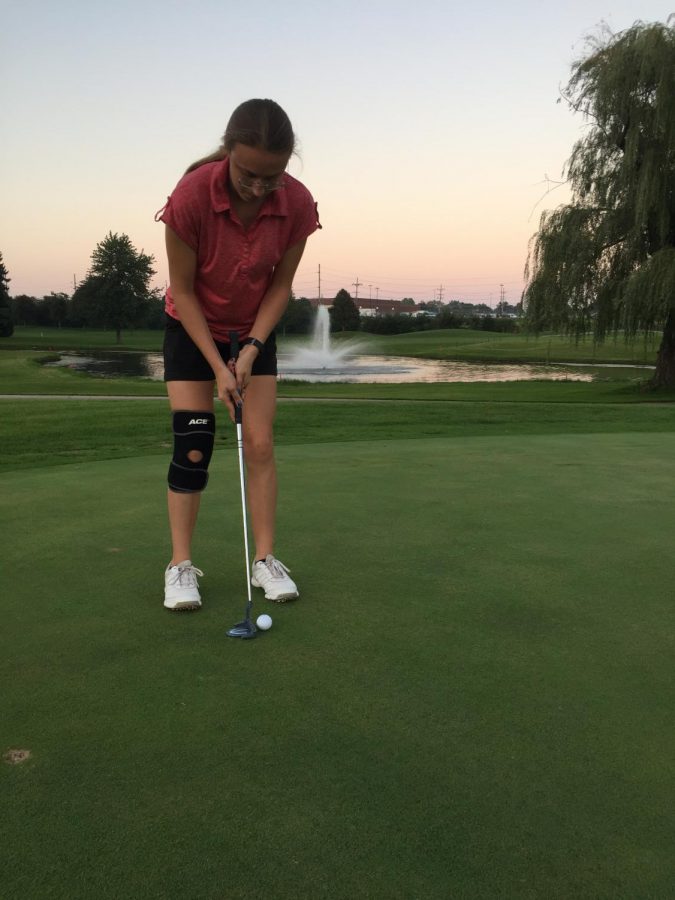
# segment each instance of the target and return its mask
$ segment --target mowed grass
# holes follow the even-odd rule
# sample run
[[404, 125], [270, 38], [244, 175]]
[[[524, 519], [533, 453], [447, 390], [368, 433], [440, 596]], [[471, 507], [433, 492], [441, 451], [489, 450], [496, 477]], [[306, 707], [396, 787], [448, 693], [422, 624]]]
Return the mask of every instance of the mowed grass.
[[569, 337], [552, 334], [545, 334], [537, 336], [522, 334], [507, 334], [459, 329], [441, 330], [377, 337], [373, 342], [374, 352], [395, 355], [472, 361], [491, 361], [615, 363], [654, 364], [661, 337], [656, 333], [628, 344], [622, 335], [611, 337], [601, 344], [596, 344], [590, 334], [578, 341]]
[[[29, 750], [24, 763], [0, 761], [2, 898], [307, 898], [389, 900], [416, 898], [664, 898], [672, 896], [675, 817], [672, 546], [675, 431], [672, 396], [647, 394], [631, 383], [480, 385], [284, 385], [276, 426], [281, 490], [278, 553], [292, 568], [303, 594], [297, 603], [277, 608], [256, 597], [256, 612], [271, 612], [274, 628], [254, 642], [233, 642], [224, 633], [243, 613], [246, 595], [234, 429], [221, 412], [211, 482], [205, 496], [193, 555], [203, 571], [204, 610], [173, 617], [162, 609], [162, 570], [169, 559], [164, 486], [172, 435], [163, 386], [127, 379], [125, 386], [49, 369], [49, 385], [26, 352], [0, 368], [10, 393], [54, 393], [50, 399], [0, 400], [1, 507], [5, 530], [3, 571], [11, 574], [11, 589], [3, 592], [0, 667], [3, 689], [0, 751]], [[69, 400], [55, 394], [99, 392], [101, 400]], [[118, 391], [136, 400], [105, 399]]]
[[144, 329], [122, 331], [120, 343], [118, 345], [115, 331], [97, 329], [73, 328], [53, 328], [34, 326], [16, 326], [12, 337], [0, 339], [0, 350], [64, 350], [107, 349], [161, 351], [164, 333], [161, 329], [154, 330]]
[[[675, 433], [662, 431], [598, 433], [454, 434], [385, 437], [371, 420], [375, 404], [362, 419], [361, 440], [330, 440], [333, 411], [314, 411], [324, 438], [280, 445], [279, 552], [301, 584], [302, 599], [283, 608], [255, 601], [275, 618], [273, 629], [254, 642], [233, 642], [224, 631], [243, 614], [245, 591], [236, 455], [233, 445], [219, 448], [202, 511], [194, 561], [205, 570], [203, 611], [173, 616], [161, 607], [162, 571], [167, 559], [163, 461], [142, 456], [13, 471], [0, 477], [5, 534], [3, 568], [13, 575], [2, 600], [2, 750], [27, 749], [32, 757], [20, 765], [0, 764], [4, 810], [0, 822], [3, 898], [335, 898], [598, 898], [634, 900], [672, 897], [675, 787], [672, 763], [675, 629], [672, 553]], [[158, 404], [136, 402], [124, 406], [149, 412]], [[115, 401], [89, 404], [109, 411]], [[415, 404], [400, 404], [403, 419]]]
[[[384, 454], [391, 440], [414, 440], [421, 437], [450, 437], [580, 433], [675, 432], [675, 409], [672, 403], [568, 402], [521, 401], [503, 402], [495, 399], [454, 402], [430, 401], [379, 401], [283, 400], [279, 402], [276, 423], [276, 442], [278, 446], [371, 440], [380, 442]], [[48, 399], [9, 399], [0, 401], [0, 439], [4, 451], [0, 459], [0, 472], [108, 459], [158, 456], [158, 466], [168, 465], [173, 443], [170, 412], [167, 400], [75, 400], [56, 397]], [[235, 429], [223, 407], [217, 410], [216, 450], [236, 446]], [[551, 385], [548, 396], [555, 398], [557, 386]]]

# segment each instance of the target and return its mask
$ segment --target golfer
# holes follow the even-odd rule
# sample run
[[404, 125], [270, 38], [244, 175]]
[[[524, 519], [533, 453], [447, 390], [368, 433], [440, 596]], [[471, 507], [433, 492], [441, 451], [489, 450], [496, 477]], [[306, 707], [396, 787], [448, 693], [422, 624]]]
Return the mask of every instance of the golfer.
[[[235, 403], [244, 402], [243, 428], [249, 509], [255, 545], [251, 584], [264, 590], [266, 598], [280, 603], [300, 595], [287, 567], [274, 556], [277, 479], [273, 447], [277, 365], [274, 329], [286, 308], [307, 237], [320, 227], [316, 204], [306, 187], [285, 172], [296, 143], [289, 117], [277, 103], [267, 99], [253, 99], [239, 105], [230, 118], [219, 150], [189, 167], [156, 219], [165, 223], [170, 283], [165, 299], [166, 327], [164, 346], [165, 379], [173, 418], [174, 449], [168, 475], [168, 508], [173, 557], [166, 570], [164, 606], [171, 610], [195, 609], [202, 606], [197, 577], [204, 574], [192, 562], [191, 543], [203, 490], [206, 486], [215, 433], [214, 390], [233, 418]], [[235, 363], [228, 364], [231, 355], [230, 336], [236, 332], [240, 349]]]

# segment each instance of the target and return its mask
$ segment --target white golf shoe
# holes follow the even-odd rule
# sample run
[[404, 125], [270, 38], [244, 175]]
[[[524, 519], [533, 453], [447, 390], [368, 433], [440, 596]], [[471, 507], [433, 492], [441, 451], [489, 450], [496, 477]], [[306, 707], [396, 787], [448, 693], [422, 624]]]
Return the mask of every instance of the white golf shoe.
[[199, 609], [201, 605], [201, 600], [198, 588], [197, 576], [203, 576], [203, 572], [194, 566], [189, 559], [172, 566], [168, 566], [165, 572], [165, 592], [164, 607], [174, 611]]
[[266, 558], [255, 562], [252, 570], [251, 584], [255, 587], [264, 588], [266, 598], [276, 602], [283, 602], [297, 598], [299, 594], [297, 587], [288, 574], [290, 570], [269, 553]]

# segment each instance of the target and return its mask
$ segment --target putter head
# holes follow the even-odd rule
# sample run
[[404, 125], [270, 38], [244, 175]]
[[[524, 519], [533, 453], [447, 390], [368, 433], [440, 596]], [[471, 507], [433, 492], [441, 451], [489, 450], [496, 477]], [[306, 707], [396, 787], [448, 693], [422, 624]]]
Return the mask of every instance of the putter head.
[[251, 639], [256, 637], [257, 631], [256, 626], [248, 619], [235, 625], [227, 631], [227, 635], [234, 638], [247, 639]]

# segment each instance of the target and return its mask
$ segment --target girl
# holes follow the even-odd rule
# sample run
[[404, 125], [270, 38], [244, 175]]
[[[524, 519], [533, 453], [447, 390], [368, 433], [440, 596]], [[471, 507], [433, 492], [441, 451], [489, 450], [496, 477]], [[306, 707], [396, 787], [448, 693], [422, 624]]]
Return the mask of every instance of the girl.
[[[203, 574], [191, 562], [191, 542], [215, 438], [214, 389], [233, 417], [234, 404], [245, 398], [243, 424], [249, 510], [256, 549], [251, 584], [264, 589], [267, 599], [281, 602], [298, 597], [298, 590], [287, 569], [273, 554], [277, 483], [273, 446], [277, 366], [274, 330], [287, 305], [293, 281], [308, 236], [320, 227], [315, 203], [306, 187], [285, 172], [296, 144], [288, 115], [272, 100], [253, 99], [239, 105], [230, 118], [219, 151], [191, 165], [157, 218], [165, 223], [170, 285], [166, 295], [165, 378], [173, 419], [174, 451], [169, 470], [168, 508], [173, 554], [165, 573], [165, 607], [174, 611], [201, 607], [197, 578]], [[230, 362], [230, 333], [236, 332], [241, 349], [235, 363]]]

